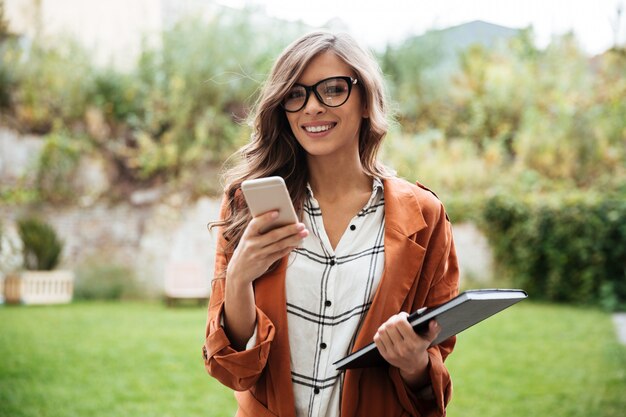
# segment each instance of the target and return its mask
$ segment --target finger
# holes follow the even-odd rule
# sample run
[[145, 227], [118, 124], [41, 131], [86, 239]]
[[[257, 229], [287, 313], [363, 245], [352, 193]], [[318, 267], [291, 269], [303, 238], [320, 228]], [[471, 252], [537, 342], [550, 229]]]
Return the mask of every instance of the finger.
[[295, 249], [298, 247], [296, 246], [289, 246], [281, 250], [274, 252], [269, 255], [268, 256], [268, 260], [272, 263], [282, 258], [287, 255]]
[[405, 324], [409, 323], [403, 315], [398, 314], [390, 318], [387, 329], [388, 329], [388, 334], [394, 345], [399, 345], [405, 342], [405, 339], [409, 338], [411, 334], [404, 335], [401, 329]]
[[441, 330], [441, 328], [437, 321], [433, 319], [434, 320], [430, 320], [428, 324], [428, 328], [427, 332], [422, 335], [423, 338], [429, 341], [433, 341], [439, 334]]
[[279, 211], [274, 210], [273, 211], [267, 212], [255, 217], [253, 217], [249, 224], [247, 229], [251, 231], [252, 234], [257, 235], [262, 235], [261, 231], [268, 227], [271, 223], [277, 219], [279, 215]]
[[382, 355], [385, 356], [388, 354], [389, 348], [386, 343], [382, 340], [380, 333], [376, 333], [374, 337], [374, 342]]
[[396, 341], [402, 341], [408, 338], [411, 338], [413, 331], [407, 319], [408, 318], [408, 314], [404, 312], [401, 312], [389, 318], [385, 324], [388, 330], [390, 336], [393, 340], [395, 344]]
[[[264, 241], [271, 242], [275, 242], [293, 236], [301, 235], [306, 228], [304, 224], [299, 222], [292, 224], [283, 226], [272, 230], [262, 234]], [[308, 231], [306, 233], [308, 236]]]
[[397, 324], [397, 331], [399, 332], [403, 339], [408, 340], [413, 340], [416, 336], [415, 332], [408, 320], [408, 315], [405, 311], [398, 314], [399, 318]]
[[398, 345], [402, 343], [402, 340], [399, 335], [396, 329], [395, 330], [389, 320], [380, 326], [377, 333], [387, 348], [388, 350], [392, 350]]
[[[291, 247], [296, 247], [300, 246], [303, 240], [302, 233], [298, 232], [298, 234], [294, 235], [290, 235], [282, 239], [277, 241], [267, 242], [262, 248], [262, 252], [269, 254], [279, 252], [286, 248]], [[308, 235], [308, 231], [304, 230], [304, 236]]]

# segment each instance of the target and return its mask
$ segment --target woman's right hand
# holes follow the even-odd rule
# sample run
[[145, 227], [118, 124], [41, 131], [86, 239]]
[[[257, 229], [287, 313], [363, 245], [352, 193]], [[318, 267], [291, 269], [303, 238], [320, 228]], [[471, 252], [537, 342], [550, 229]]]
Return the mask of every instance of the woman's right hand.
[[259, 232], [269, 226], [278, 216], [278, 211], [270, 211], [252, 219], [246, 228], [228, 265], [226, 273], [227, 280], [231, 280], [231, 284], [236, 283], [244, 286], [251, 283], [266, 272], [271, 265], [295, 249], [309, 233], [302, 222], [280, 227], [264, 233]]
[[287, 254], [299, 245], [302, 239], [309, 235], [303, 223], [298, 223], [285, 226], [263, 233], [259, 232], [268, 227], [278, 216], [278, 211], [272, 211], [253, 218], [246, 228], [229, 262], [226, 272], [226, 287], [224, 303], [224, 319], [225, 329], [233, 347], [237, 350], [243, 350], [253, 333], [254, 329], [256, 313], [253, 287], [252, 282], [264, 274], [272, 264]]

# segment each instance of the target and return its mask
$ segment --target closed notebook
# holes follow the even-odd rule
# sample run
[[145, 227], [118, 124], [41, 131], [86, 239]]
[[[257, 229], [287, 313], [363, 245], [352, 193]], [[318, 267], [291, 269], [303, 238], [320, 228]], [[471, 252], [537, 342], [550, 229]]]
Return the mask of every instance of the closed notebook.
[[[436, 345], [528, 297], [524, 290], [486, 289], [488, 290], [470, 290], [466, 291], [444, 304], [436, 307], [418, 310], [407, 318], [415, 331], [419, 333], [426, 330], [431, 319], [436, 319], [442, 329], [437, 337], [430, 346]], [[386, 361], [381, 356], [374, 342], [334, 363], [338, 370], [386, 365]]]

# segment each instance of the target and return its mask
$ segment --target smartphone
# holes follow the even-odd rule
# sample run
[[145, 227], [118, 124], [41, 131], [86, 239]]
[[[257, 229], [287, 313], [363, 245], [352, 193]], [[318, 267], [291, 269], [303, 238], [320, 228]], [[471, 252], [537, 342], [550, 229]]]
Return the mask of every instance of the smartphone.
[[270, 211], [277, 210], [279, 214], [278, 218], [271, 223], [270, 226], [260, 232], [264, 233], [275, 228], [299, 222], [296, 214], [284, 180], [278, 176], [273, 176], [264, 178], [248, 180], [243, 181], [241, 187], [246, 201], [251, 213], [254, 217]]

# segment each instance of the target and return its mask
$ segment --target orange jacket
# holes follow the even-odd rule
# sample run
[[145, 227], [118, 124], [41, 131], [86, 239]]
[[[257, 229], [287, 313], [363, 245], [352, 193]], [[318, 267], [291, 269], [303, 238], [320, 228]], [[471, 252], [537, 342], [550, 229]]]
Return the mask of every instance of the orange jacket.
[[[426, 188], [396, 178], [384, 180], [385, 214], [385, 265], [382, 278], [355, 342], [354, 351], [371, 342], [379, 326], [391, 316], [401, 311], [412, 312], [420, 307], [440, 305], [458, 294], [458, 268], [450, 224], [439, 200]], [[232, 348], [220, 321], [223, 306], [225, 282], [223, 278], [213, 279], [203, 353], [206, 368], [213, 377], [234, 390], [239, 407], [236, 416], [263, 417], [267, 416], [296, 417], [290, 369], [285, 288], [286, 256], [277, 268], [254, 281], [257, 318], [257, 346], [245, 351], [237, 351]], [[443, 362], [453, 349], [456, 338], [452, 338], [435, 347], [429, 348], [431, 386], [415, 393], [405, 385], [397, 368], [391, 366], [350, 370], [346, 371], [341, 400], [341, 417], [444, 416], [452, 391], [451, 379]], [[231, 255], [221, 250], [224, 241], [220, 234], [216, 259], [215, 277], [221, 277]]]

